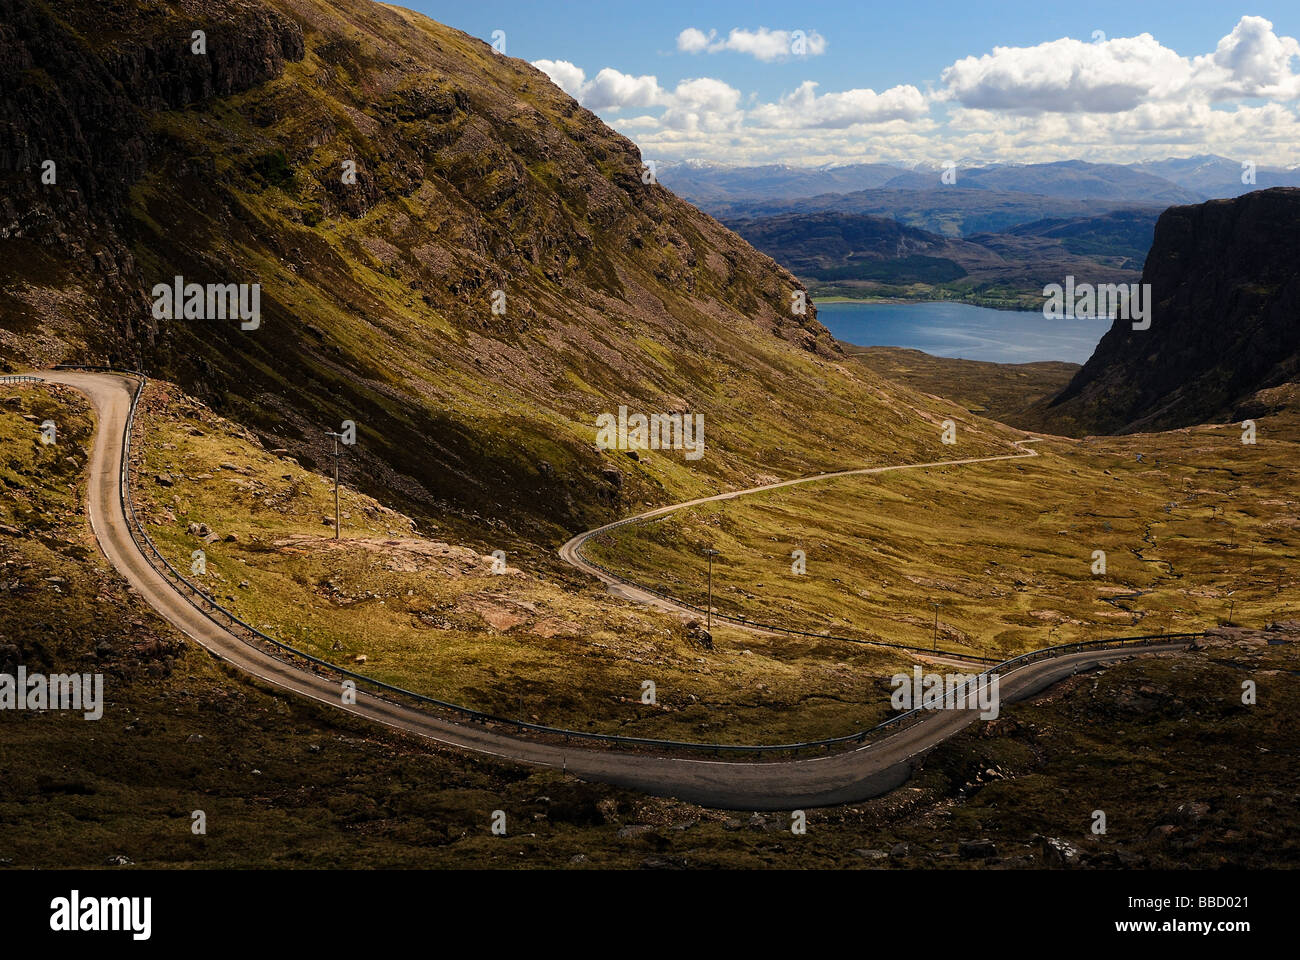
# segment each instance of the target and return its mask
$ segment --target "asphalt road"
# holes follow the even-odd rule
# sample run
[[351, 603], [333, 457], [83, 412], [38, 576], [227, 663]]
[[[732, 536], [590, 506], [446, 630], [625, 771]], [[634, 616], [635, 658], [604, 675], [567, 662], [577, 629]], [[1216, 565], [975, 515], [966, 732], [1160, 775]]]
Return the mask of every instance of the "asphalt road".
[[[907, 781], [914, 759], [976, 719], [974, 711], [940, 710], [899, 732], [856, 749], [819, 758], [754, 762], [658, 756], [644, 752], [567, 746], [536, 741], [482, 725], [443, 720], [421, 710], [358, 692], [355, 704], [343, 704], [341, 683], [294, 667], [245, 642], [202, 614], [148, 563], [130, 535], [118, 495], [123, 437], [134, 383], [119, 375], [68, 371], [40, 372], [44, 379], [74, 387], [86, 395], [96, 408], [98, 423], [89, 466], [88, 515], [96, 537], [108, 560], [154, 609], [189, 638], [235, 668], [276, 687], [445, 746], [472, 751], [522, 763], [561, 768], [584, 780], [605, 782], [714, 807], [744, 810], [788, 810], [857, 801], [883, 793]], [[1135, 656], [1131, 650], [1085, 652], [1031, 664], [1001, 678], [1002, 704], [1027, 696], [1064, 677], [1093, 664]], [[1182, 649], [1185, 643], [1144, 648], [1148, 652]]]

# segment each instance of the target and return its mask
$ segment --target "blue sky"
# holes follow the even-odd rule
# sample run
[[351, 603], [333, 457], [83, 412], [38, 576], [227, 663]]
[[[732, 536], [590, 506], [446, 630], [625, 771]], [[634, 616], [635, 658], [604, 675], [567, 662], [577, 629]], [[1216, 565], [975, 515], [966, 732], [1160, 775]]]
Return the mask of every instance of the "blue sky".
[[[656, 2], [480, 0], [472, 4], [409, 0], [406, 5], [483, 39], [504, 29], [508, 55], [531, 61], [602, 118], [663, 160], [707, 157], [734, 162], [814, 163], [882, 159], [940, 162], [964, 158], [1036, 160], [1078, 156], [1127, 160], [1210, 152], [1288, 166], [1300, 163], [1299, 144], [1300, 4], [1208, 2], [1005, 2], [993, 4], [899, 2]], [[796, 29], [806, 36], [806, 53], [792, 56], [782, 45]]]

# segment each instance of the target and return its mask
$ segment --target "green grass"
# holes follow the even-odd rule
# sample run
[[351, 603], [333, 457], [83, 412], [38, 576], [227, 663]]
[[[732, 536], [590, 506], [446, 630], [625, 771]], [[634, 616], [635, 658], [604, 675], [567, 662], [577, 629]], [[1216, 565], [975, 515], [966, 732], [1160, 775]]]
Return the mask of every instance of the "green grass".
[[[306, 652], [417, 692], [495, 714], [574, 729], [710, 742], [786, 742], [842, 735], [873, 725], [888, 716], [886, 677], [901, 668], [898, 658], [878, 650], [817, 640], [772, 638], [719, 627], [711, 652], [693, 642], [680, 619], [610, 597], [548, 552], [510, 541], [464, 547], [414, 535], [409, 520], [347, 487], [342, 493], [343, 540], [332, 540], [332, 484], [249, 442], [228, 424], [156, 381], [150, 386], [139, 427], [145, 457], [137, 480], [142, 514], [159, 549], [180, 569], [189, 569], [194, 549], [206, 551], [206, 573], [192, 578], [246, 621]], [[656, 683], [658, 705], [640, 704], [642, 681]], [[507, 573], [492, 573], [492, 549], [507, 551]], [[218, 538], [209, 544], [189, 531], [191, 524], [206, 524]]]
[[1024, 429], [1032, 429], [1039, 416], [1036, 411], [1068, 385], [1080, 365], [1061, 362], [1044, 362], [1004, 364], [932, 356], [918, 350], [893, 347], [859, 347], [845, 344], [845, 351], [856, 360], [884, 376], [923, 392], [945, 396], [973, 413]]
[[[1246, 635], [1176, 659], [1119, 664], [1058, 686], [1034, 702], [1006, 707], [1000, 722], [976, 725], [930, 754], [913, 782], [873, 801], [808, 812], [808, 834], [792, 836], [787, 815], [711, 811], [435, 747], [268, 689], [226, 670], [165, 625], [108, 568], [79, 509], [85, 494], [83, 471], [92, 422], [86, 404], [67, 390], [7, 388], [0, 392], [0, 445], [7, 495], [0, 504], [0, 590], [0, 658], [51, 667], [104, 671], [109, 703], [103, 720], [92, 723], [59, 713], [0, 715], [0, 865], [13, 869], [102, 867], [109, 856], [125, 855], [141, 867], [184, 868], [765, 868], [969, 868], [985, 864], [958, 856], [958, 841], [983, 836], [996, 842], [999, 865], [1045, 866], [1037, 834], [1059, 837], [1082, 849], [1089, 867], [1294, 867], [1299, 853], [1293, 834], [1299, 778], [1290, 712], [1297, 695], [1296, 633], [1280, 647]], [[57, 457], [32, 442], [33, 422], [23, 416], [57, 420], [62, 438]], [[187, 423], [225, 449], [242, 446], [201, 416]], [[1240, 706], [1240, 680], [1259, 681], [1259, 706]], [[1205, 802], [1209, 812], [1192, 823], [1179, 819], [1178, 805]], [[496, 808], [507, 811], [508, 836], [491, 836], [489, 819]], [[1108, 835], [1090, 834], [1092, 810], [1107, 811]], [[887, 851], [908, 845], [895, 859], [867, 859], [855, 850]], [[208, 834], [191, 833], [193, 811], [207, 814]], [[631, 837], [618, 832], [633, 824], [650, 828]], [[365, 506], [352, 500], [359, 523]]]
[[[1300, 535], [1292, 476], [1300, 464], [1300, 446], [1281, 439], [1243, 447], [1235, 427], [1208, 427], [1162, 435], [1037, 444], [1039, 458], [836, 479], [692, 508], [653, 521], [619, 528], [587, 550], [609, 568], [699, 606], [705, 604], [705, 547], [721, 551], [713, 566], [713, 603], [722, 612], [765, 622], [909, 644], [933, 643], [934, 601], [939, 601], [939, 646], [1001, 656], [1059, 643], [1105, 636], [1198, 629], [1228, 619], [1255, 624], [1295, 609]], [[791, 573], [791, 551], [806, 551], [807, 574]], [[1095, 550], [1106, 552], [1106, 574], [1092, 574]], [[959, 441], [950, 456], [964, 455]]]

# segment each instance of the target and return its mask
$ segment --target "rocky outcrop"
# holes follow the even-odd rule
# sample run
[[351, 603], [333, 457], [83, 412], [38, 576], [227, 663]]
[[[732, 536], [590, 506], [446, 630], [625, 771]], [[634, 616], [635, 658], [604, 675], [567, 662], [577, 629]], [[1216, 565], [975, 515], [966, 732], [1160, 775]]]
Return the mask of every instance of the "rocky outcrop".
[[[77, 275], [85, 292], [76, 307], [101, 319], [81, 329], [90, 356], [134, 367], [142, 358], [141, 345], [153, 340], [141, 278], [125, 224], [130, 188], [145, 175], [161, 144], [151, 120], [157, 113], [244, 90], [280, 75], [286, 61], [301, 60], [305, 51], [299, 24], [255, 1], [192, 0], [175, 8], [142, 9], [131, 3], [35, 2], [31, 0], [0, 0], [0, 117], [0, 236], [15, 286], [27, 281], [35, 289], [8, 308], [22, 317], [24, 304], [50, 297], [48, 285], [61, 287]], [[27, 354], [36, 363], [65, 358], [66, 348], [41, 349], [38, 340]], [[203, 30], [205, 53], [193, 52], [193, 31]], [[45, 318], [33, 309], [29, 319], [41, 325]]]
[[1046, 409], [1046, 426], [1076, 433], [1122, 433], [1173, 428], [1266, 413], [1286, 398], [1278, 388], [1300, 377], [1300, 188], [1272, 188], [1230, 199], [1170, 208], [1159, 219], [1142, 278], [1152, 289], [1151, 325], [1148, 330], [1133, 330], [1130, 321], [1119, 317], [1072, 382]]
[[[0, 0], [0, 80], [7, 94], [0, 106], [0, 172], [6, 180], [6, 237], [25, 236], [23, 213], [32, 208], [51, 208], [64, 199], [83, 211], [92, 205], [96, 219], [112, 213], [145, 170], [157, 138], [149, 127], [150, 114], [241, 91], [279, 76], [286, 61], [301, 60], [305, 51], [300, 25], [254, 0], [227, 3], [211, 0], [146, 13], [127, 3], [35, 2], [31, 0]], [[56, 162], [61, 190], [41, 190], [41, 164], [50, 158]], [[204, 32], [205, 53], [194, 53], [192, 35], [197, 29]]]

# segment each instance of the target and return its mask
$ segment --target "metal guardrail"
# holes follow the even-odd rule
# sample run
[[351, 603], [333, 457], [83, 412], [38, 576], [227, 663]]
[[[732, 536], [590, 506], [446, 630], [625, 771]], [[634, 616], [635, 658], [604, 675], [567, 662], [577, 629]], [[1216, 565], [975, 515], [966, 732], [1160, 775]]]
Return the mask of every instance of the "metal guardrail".
[[[173, 585], [197, 611], [220, 626], [212, 610], [226, 617], [231, 624], [282, 653], [386, 694], [401, 696], [457, 715], [473, 722], [510, 727], [518, 731], [612, 745], [686, 751], [745, 753], [787, 753], [828, 748], [851, 743], [863, 743], [875, 736], [893, 733], [912, 725], [934, 712], [933, 708], [919, 707], [895, 716], [870, 728], [846, 735], [796, 743], [755, 745], [709, 743], [633, 737], [571, 730], [502, 717], [443, 701], [362, 675], [297, 649], [248, 624], [178, 572], [155, 545], [136, 515], [130, 485], [130, 456], [137, 408], [149, 379], [142, 372], [81, 365], [59, 365], [54, 369], [78, 369], [108, 372], [138, 378], [123, 435], [119, 498], [131, 532], [147, 547], [146, 560], [151, 556], [162, 564], [163, 570], [150, 561]], [[954, 690], [953, 695], [965, 694], [967, 686], [985, 676], [1004, 674], [1033, 662], [1084, 650], [1145, 646], [1206, 636], [1205, 632], [1135, 636], [1064, 644], [1033, 651], [995, 664]]]
[[42, 378], [29, 375], [0, 375], [0, 384], [35, 383], [39, 383], [44, 382]]

